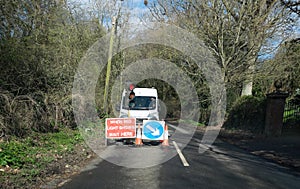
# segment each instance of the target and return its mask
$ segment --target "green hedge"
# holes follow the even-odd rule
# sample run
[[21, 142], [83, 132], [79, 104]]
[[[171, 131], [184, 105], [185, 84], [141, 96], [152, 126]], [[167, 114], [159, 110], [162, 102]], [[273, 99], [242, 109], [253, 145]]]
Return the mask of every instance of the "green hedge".
[[239, 98], [238, 98], [233, 104], [231, 108], [228, 113], [227, 118], [224, 124], [224, 128], [227, 129], [239, 129], [253, 132], [254, 133], [261, 133], [264, 131], [265, 123], [266, 100], [266, 98], [262, 98], [251, 96], [244, 96]]

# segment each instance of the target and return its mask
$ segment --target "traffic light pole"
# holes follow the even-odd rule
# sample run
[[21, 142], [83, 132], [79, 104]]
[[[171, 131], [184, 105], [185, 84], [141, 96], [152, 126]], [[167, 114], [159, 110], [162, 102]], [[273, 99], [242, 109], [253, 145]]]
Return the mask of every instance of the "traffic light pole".
[[106, 79], [104, 92], [103, 105], [103, 109], [105, 113], [108, 113], [107, 100], [109, 84], [111, 71], [112, 57], [113, 46], [114, 40], [115, 30], [116, 18], [113, 18], [112, 22], [112, 26], [110, 38], [110, 42], [108, 56], [108, 62], [107, 66]]

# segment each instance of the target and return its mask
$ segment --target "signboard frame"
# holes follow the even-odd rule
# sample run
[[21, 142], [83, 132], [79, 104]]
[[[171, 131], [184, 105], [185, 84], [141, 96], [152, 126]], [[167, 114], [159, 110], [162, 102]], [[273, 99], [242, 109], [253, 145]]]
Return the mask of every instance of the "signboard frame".
[[[142, 139], [149, 140], [153, 141], [164, 140], [165, 128], [165, 121], [149, 120], [143, 120], [142, 135]], [[145, 129], [145, 125], [147, 128], [147, 124], [151, 123], [152, 122], [153, 122], [157, 124], [160, 124], [162, 128], [162, 133], [159, 134], [159, 137], [155, 138], [153, 135], [153, 138], [149, 138], [146, 134], [145, 136], [145, 131], [148, 129]], [[160, 129], [154, 128], [150, 128], [151, 132], [153, 133], [157, 131], [157, 130], [161, 131]]]
[[[105, 123], [105, 135], [106, 139], [125, 139], [136, 138], [137, 133], [136, 130], [136, 118], [106, 118]], [[130, 136], [128, 136], [129, 133], [134, 133]], [[109, 135], [109, 133], [114, 133], [114, 137], [113, 134]], [[125, 125], [128, 124], [130, 125]], [[132, 128], [129, 128], [130, 127]], [[125, 134], [126, 133], [128, 134]]]

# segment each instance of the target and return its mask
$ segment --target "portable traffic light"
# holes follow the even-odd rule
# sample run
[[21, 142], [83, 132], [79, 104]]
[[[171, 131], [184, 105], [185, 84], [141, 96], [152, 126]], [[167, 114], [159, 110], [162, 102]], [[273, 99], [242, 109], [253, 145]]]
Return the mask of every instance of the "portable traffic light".
[[136, 87], [132, 84], [130, 84], [129, 87], [130, 91], [131, 91]]

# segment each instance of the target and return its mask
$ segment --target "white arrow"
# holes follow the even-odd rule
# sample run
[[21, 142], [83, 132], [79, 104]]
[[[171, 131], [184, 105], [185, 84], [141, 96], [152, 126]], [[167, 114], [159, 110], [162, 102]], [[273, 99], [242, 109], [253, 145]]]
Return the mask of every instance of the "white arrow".
[[159, 128], [158, 130], [156, 127], [155, 132], [152, 133], [153, 136], [160, 136], [160, 133]]
[[159, 129], [155, 128], [155, 129], [149, 125], [145, 126], [151, 131], [153, 136], [160, 136], [160, 133]]

